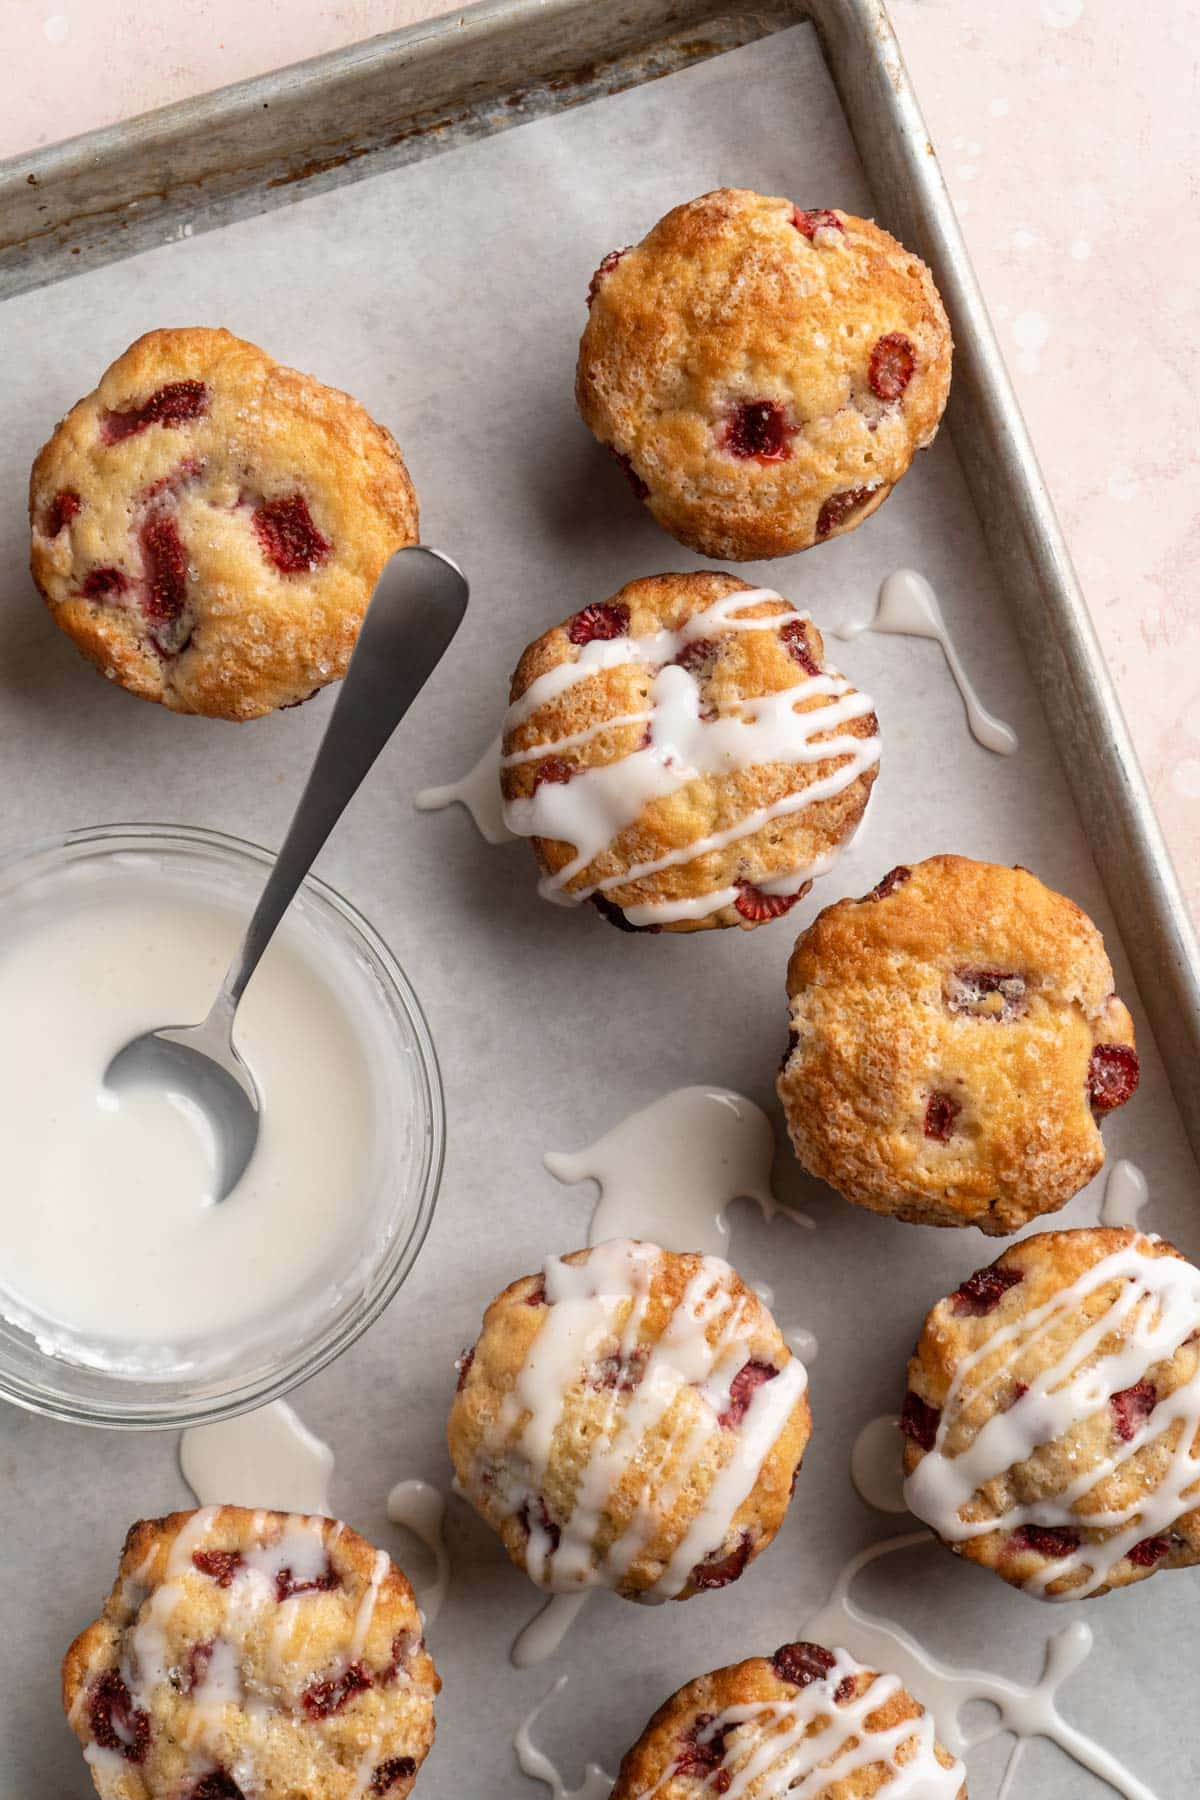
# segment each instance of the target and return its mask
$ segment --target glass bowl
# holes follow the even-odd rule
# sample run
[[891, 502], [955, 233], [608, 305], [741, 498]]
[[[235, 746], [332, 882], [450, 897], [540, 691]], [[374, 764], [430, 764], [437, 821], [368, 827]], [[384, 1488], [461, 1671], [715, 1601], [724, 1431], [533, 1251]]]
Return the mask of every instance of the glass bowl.
[[[377, 1319], [399, 1290], [416, 1260], [432, 1219], [443, 1164], [445, 1133], [443, 1093], [432, 1039], [413, 989], [387, 947], [366, 920], [328, 885], [310, 875], [293, 902], [279, 932], [329, 979], [362, 1041], [371, 1075], [374, 1130], [362, 1210], [354, 1215], [369, 1228], [347, 1236], [346, 1259], [292, 1311], [248, 1322], [231, 1343], [222, 1336], [205, 1355], [182, 1348], [169, 1367], [129, 1372], [46, 1351], [31, 1330], [0, 1316], [0, 1396], [30, 1410], [72, 1422], [119, 1428], [178, 1428], [231, 1416], [275, 1400], [331, 1362]], [[248, 917], [274, 860], [269, 851], [209, 829], [143, 824], [117, 824], [79, 830], [0, 856], [0, 922], [34, 908], [41, 917], [59, 894], [68, 900], [119, 875], [126, 884], [143, 869], [156, 894], [173, 887], [183, 896], [207, 898]]]

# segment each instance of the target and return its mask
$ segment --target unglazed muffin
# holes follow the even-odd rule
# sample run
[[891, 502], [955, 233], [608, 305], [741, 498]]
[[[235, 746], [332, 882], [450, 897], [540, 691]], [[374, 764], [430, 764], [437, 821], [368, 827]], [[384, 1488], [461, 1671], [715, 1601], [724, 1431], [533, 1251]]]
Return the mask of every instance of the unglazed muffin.
[[701, 1796], [735, 1792], [745, 1800], [779, 1800], [801, 1791], [807, 1800], [885, 1800], [892, 1794], [915, 1800], [966, 1800], [965, 1770], [936, 1740], [930, 1717], [894, 1675], [881, 1675], [859, 1664], [847, 1653], [804, 1641], [782, 1645], [772, 1658], [753, 1658], [700, 1677], [677, 1691], [658, 1711], [622, 1762], [610, 1800], [700, 1800]]
[[876, 773], [881, 745], [872, 703], [826, 662], [822, 637], [811, 620], [772, 590], [753, 588], [733, 575], [706, 572], [661, 575], [631, 582], [609, 599], [585, 606], [526, 649], [512, 679], [500, 769], [508, 828], [533, 840], [545, 897], [568, 905], [590, 899], [608, 920], [626, 929], [688, 931], [719, 926], [752, 927], [786, 913], [831, 864], [862, 816]]
[[128, 1533], [116, 1580], [102, 1615], [73, 1642], [63, 1663], [63, 1702], [102, 1800], [349, 1800], [357, 1796], [405, 1800], [434, 1738], [433, 1699], [441, 1685], [422, 1639], [422, 1621], [408, 1582], [387, 1555], [335, 1520], [223, 1506], [138, 1522]]
[[1079, 1599], [1142, 1580], [1161, 1569], [1186, 1567], [1200, 1561], [1200, 1273], [1167, 1242], [1124, 1227], [1047, 1232], [1018, 1242], [934, 1307], [925, 1322], [909, 1370], [903, 1414], [907, 1504], [952, 1549], [1041, 1599]]
[[133, 344], [61, 422], [34, 462], [30, 487], [33, 577], [55, 620], [97, 669], [135, 694], [177, 711], [246, 720], [301, 701], [345, 673], [362, 617], [385, 561], [418, 535], [417, 506], [409, 476], [394, 440], [354, 399], [276, 362], [261, 350], [222, 329], [153, 330]]
[[766, 1306], [721, 1259], [666, 1252], [650, 1244], [618, 1240], [546, 1262], [543, 1274], [516, 1280], [488, 1306], [479, 1340], [463, 1357], [447, 1436], [461, 1490], [501, 1538], [512, 1561], [543, 1588], [566, 1593], [602, 1585], [638, 1602], [683, 1599], [733, 1582], [774, 1537], [783, 1520], [811, 1426], [805, 1368], [791, 1354]]
[[1098, 929], [1081, 909], [1027, 871], [938, 855], [914, 866], [893, 869], [870, 895], [827, 907], [797, 941], [788, 968], [791, 1035], [777, 1085], [796, 1153], [804, 1166], [857, 1204], [919, 1224], [976, 1225], [987, 1234], [1002, 1235], [1065, 1203], [1096, 1174], [1105, 1159], [1098, 1119], [1133, 1095], [1139, 1075], [1132, 1020], [1113, 990], [1115, 980]]
[[875, 223], [839, 211], [799, 209], [789, 200], [739, 189], [720, 189], [671, 210], [638, 245], [606, 255], [593, 279], [577, 367], [576, 396], [581, 415], [599, 441], [612, 449], [656, 520], [683, 543], [712, 558], [743, 560], [790, 554], [854, 528], [880, 505], [936, 432], [949, 390], [952, 346], [948, 321], [928, 268]]

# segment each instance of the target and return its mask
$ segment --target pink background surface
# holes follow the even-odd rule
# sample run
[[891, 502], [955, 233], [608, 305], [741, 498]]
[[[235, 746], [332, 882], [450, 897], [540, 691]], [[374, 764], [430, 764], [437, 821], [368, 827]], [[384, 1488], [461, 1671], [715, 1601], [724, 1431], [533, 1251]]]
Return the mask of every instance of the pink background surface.
[[[1200, 521], [1196, 468], [1200, 132], [1195, 47], [1200, 37], [1200, 0], [1159, 0], [1135, 10], [1117, 0], [892, 0], [893, 18], [1162, 820], [1195, 915], [1200, 913]], [[156, 10], [131, 0], [0, 0], [0, 19], [9, 90], [0, 109], [0, 156], [6, 156], [452, 9], [432, 0], [183, 0]]]

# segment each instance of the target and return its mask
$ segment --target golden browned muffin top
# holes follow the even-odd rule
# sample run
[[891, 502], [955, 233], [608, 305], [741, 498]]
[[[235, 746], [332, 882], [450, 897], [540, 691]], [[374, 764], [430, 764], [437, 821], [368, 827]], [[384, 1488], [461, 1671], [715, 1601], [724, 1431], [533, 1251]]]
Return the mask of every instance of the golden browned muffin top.
[[928, 1314], [910, 1365], [903, 1420], [908, 1504], [952, 1549], [1041, 1598], [1079, 1599], [1200, 1561], [1200, 1273], [1168, 1243], [1124, 1227], [1053, 1231], [1027, 1238], [975, 1273]]
[[355, 400], [283, 365], [225, 330], [189, 328], [149, 332], [130, 347], [61, 422], [34, 462], [30, 490], [33, 576], [55, 620], [97, 668], [132, 692], [178, 711], [245, 720], [300, 701], [344, 674], [376, 578], [393, 551], [417, 538], [417, 503], [399, 448]]
[[939, 855], [891, 872], [871, 895], [829, 906], [798, 939], [788, 969], [791, 1037], [778, 1084], [794, 1148], [803, 1165], [857, 1204], [919, 1223], [975, 1226], [1001, 1235], [1063, 1204], [1097, 1173], [1104, 1155], [1097, 1118], [1129, 1098], [1139, 1078], [1132, 1020], [1113, 990], [1114, 977], [1099, 931], [1082, 910], [1026, 870]]
[[63, 1664], [63, 1702], [102, 1800], [354, 1800], [360, 1796], [405, 1800], [434, 1738], [433, 1699], [441, 1685], [422, 1639], [422, 1621], [407, 1580], [387, 1555], [335, 1520], [223, 1506], [138, 1522], [128, 1534], [116, 1581], [102, 1613], [71, 1645]]
[[655, 519], [682, 542], [713, 558], [746, 560], [792, 553], [854, 527], [878, 507], [936, 431], [948, 394], [952, 348], [948, 322], [928, 268], [875, 223], [835, 210], [802, 211], [788, 200], [741, 189], [719, 189], [670, 211], [638, 245], [606, 256], [594, 278], [577, 367], [576, 392], [580, 413], [597, 438], [615, 452]]

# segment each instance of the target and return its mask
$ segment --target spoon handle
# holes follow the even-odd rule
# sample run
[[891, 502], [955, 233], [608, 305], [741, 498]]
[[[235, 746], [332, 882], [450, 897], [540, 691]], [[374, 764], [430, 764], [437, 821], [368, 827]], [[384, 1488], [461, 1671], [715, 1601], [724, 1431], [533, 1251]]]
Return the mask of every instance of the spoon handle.
[[422, 545], [400, 549], [385, 567], [365, 615], [351, 660], [300, 800], [238, 952], [210, 1015], [231, 1016], [280, 920], [344, 810], [449, 645], [467, 609], [468, 585], [458, 566], [439, 552]]

